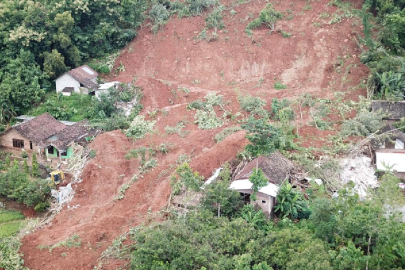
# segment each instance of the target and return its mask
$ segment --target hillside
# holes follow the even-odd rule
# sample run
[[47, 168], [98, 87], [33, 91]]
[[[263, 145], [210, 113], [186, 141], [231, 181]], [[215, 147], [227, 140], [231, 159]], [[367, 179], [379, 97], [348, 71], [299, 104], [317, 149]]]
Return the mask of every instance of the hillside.
[[[267, 101], [266, 109], [270, 109], [272, 98], [295, 100], [304, 93], [309, 93], [317, 98], [334, 100], [336, 92], [343, 92], [345, 100], [358, 100], [358, 96], [366, 94], [363, 81], [368, 75], [368, 68], [359, 61], [360, 48], [357, 41], [362, 32], [361, 20], [354, 16], [344, 16], [342, 11], [325, 0], [315, 1], [288, 1], [272, 1], [275, 8], [285, 14], [284, 19], [277, 22], [276, 31], [271, 34], [265, 26], [252, 30], [252, 37], [245, 33], [246, 26], [267, 5], [263, 0], [245, 3], [222, 1], [225, 28], [218, 30], [218, 39], [214, 41], [198, 40], [197, 37], [205, 26], [204, 16], [181, 18], [172, 17], [164, 27], [154, 35], [145, 24], [134, 40], [122, 50], [116, 61], [115, 67], [122, 65], [126, 68], [116, 76], [111, 75], [106, 79], [130, 82], [137, 78], [136, 84], [143, 87], [143, 115], [156, 120], [155, 133], [136, 141], [129, 139], [119, 130], [105, 133], [97, 137], [89, 147], [96, 151], [96, 156], [88, 162], [83, 172], [83, 182], [75, 185], [76, 197], [55, 218], [52, 223], [25, 237], [21, 250], [24, 255], [25, 265], [31, 269], [92, 269], [98, 265], [102, 253], [118, 237], [131, 228], [148, 222], [153, 214], [166, 208], [171, 191], [170, 179], [180, 155], [186, 155], [191, 159], [190, 166], [205, 177], [209, 177], [215, 169], [236, 156], [247, 143], [244, 131], [237, 132], [217, 144], [213, 137], [231, 123], [216, 129], [201, 130], [194, 123], [195, 111], [186, 109], [187, 105], [197, 99], [202, 99], [209, 93], [216, 93], [223, 96], [226, 110], [235, 114], [241, 110], [238, 101], [240, 95], [250, 95], [259, 97]], [[116, 199], [122, 185], [130, 182], [133, 175], [138, 173], [139, 161], [134, 159], [128, 160], [124, 157], [130, 149], [142, 146], [157, 146], [163, 143], [171, 146], [169, 153], [156, 155], [158, 166], [131, 185], [121, 200]], [[302, 146], [321, 146], [328, 143], [328, 136], [336, 133], [341, 119], [338, 113], [331, 115], [333, 130], [321, 130], [309, 124], [311, 118], [307, 113], [299, 121]], [[76, 247], [59, 246], [51, 251], [47, 248], [68, 239], [76, 234], [81, 240], [81, 245]], [[183, 137], [176, 133], [169, 135], [164, 131], [167, 126], [176, 126], [181, 120], [185, 124], [184, 131], [188, 131]], [[115, 269], [126, 262], [118, 260], [104, 260], [102, 269]], [[358, 9], [363, 3], [359, 0], [350, 2]], [[277, 83], [284, 85], [287, 89], [277, 89]], [[281, 30], [292, 35], [284, 38]], [[329, 23], [335, 17], [341, 18], [335, 23]]]

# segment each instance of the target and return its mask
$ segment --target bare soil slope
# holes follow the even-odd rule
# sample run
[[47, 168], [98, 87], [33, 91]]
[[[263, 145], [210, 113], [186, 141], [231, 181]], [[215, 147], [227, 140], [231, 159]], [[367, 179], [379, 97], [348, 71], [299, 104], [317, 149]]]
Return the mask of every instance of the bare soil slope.
[[[219, 92], [229, 103], [226, 108], [234, 113], [240, 110], [236, 97], [241, 94], [249, 94], [262, 97], [269, 102], [275, 97], [295, 98], [302, 93], [311, 93], [318, 97], [333, 98], [333, 92], [347, 92], [346, 98], [354, 99], [360, 94], [364, 94], [364, 89], [356, 87], [369, 71], [359, 61], [360, 50], [354, 39], [361, 30], [359, 19], [342, 18], [340, 23], [328, 24], [337, 8], [327, 5], [329, 0], [309, 1], [311, 9], [305, 6], [308, 1], [272, 1], [277, 10], [293, 15], [290, 20], [284, 19], [277, 24], [277, 29], [293, 34], [291, 38], [284, 38], [280, 32], [271, 33], [264, 27], [255, 30], [251, 38], [244, 31], [249, 21], [265, 7], [265, 1], [254, 1], [244, 4], [227, 1], [222, 2], [228, 9], [223, 12], [226, 28], [218, 31], [219, 39], [212, 42], [200, 41], [195, 38], [205, 26], [204, 16], [181, 19], [172, 18], [164, 29], [155, 35], [150, 32], [149, 27], [144, 27], [137, 38], [123, 50], [116, 63], [125, 65], [125, 71], [111, 79], [127, 82], [137, 78], [137, 83], [143, 87], [145, 96], [143, 115], [160, 108], [149, 116], [157, 118], [156, 133], [134, 142], [119, 131], [109, 132], [101, 135], [89, 146], [98, 153], [86, 166], [83, 173], [83, 182], [74, 186], [76, 194], [72, 202], [59, 213], [50, 225], [24, 238], [21, 250], [27, 267], [37, 270], [78, 269], [93, 269], [102, 253], [114, 239], [132, 227], [142, 224], [147, 220], [148, 212], [156, 212], [166, 207], [170, 192], [170, 175], [174, 171], [179, 155], [186, 154], [192, 158], [191, 166], [207, 177], [224, 162], [234, 157], [247, 144], [244, 132], [237, 132], [217, 145], [213, 138], [221, 129], [201, 131], [193, 124], [195, 111], [186, 110], [186, 104], [211, 92]], [[138, 170], [139, 162], [135, 159], [127, 160], [123, 157], [132, 148], [142, 145], [158, 145], [164, 143], [171, 144], [171, 151], [166, 155], [158, 154], [158, 167], [133, 184], [126, 192], [124, 199], [115, 200], [121, 185], [128, 182]], [[73, 235], [79, 235], [81, 242], [81, 247], [57, 247], [51, 251], [38, 247], [51, 246], [66, 240]], [[183, 138], [177, 134], [169, 135], [165, 133], [165, 126], [174, 126], [180, 121], [184, 121], [189, 134]], [[308, 126], [302, 129], [302, 136], [309, 138], [315, 134], [319, 138], [327, 136], [331, 131], [324, 132]], [[275, 81], [289, 86], [284, 90], [274, 90]], [[115, 269], [117, 263], [112, 261], [102, 269]], [[190, 94], [179, 91], [179, 87], [188, 87]], [[232, 6], [237, 13], [233, 17], [229, 12]], [[359, 6], [362, 1], [356, 0], [352, 4]], [[319, 15], [330, 14], [328, 19]]]

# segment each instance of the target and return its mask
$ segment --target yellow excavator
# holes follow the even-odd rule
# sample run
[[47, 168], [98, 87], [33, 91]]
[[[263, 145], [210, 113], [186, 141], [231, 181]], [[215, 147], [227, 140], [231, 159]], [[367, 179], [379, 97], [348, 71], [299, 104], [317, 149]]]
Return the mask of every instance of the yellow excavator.
[[59, 170], [55, 170], [50, 173], [51, 178], [51, 182], [56, 186], [63, 182], [64, 180], [64, 175], [63, 171]]

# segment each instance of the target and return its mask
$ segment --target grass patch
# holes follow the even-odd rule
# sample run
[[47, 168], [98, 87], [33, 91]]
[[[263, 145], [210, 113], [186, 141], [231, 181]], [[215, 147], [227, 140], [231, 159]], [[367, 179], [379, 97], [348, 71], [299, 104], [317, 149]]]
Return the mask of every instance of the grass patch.
[[20, 212], [18, 211], [0, 210], [0, 224], [3, 223], [17, 220], [21, 220], [25, 219], [24, 215]]
[[18, 211], [0, 210], [0, 237], [6, 237], [15, 235], [20, 229], [24, 219], [25, 219], [24, 215], [20, 212]]
[[89, 95], [84, 95], [73, 93], [71, 96], [65, 96], [53, 94], [47, 97], [45, 102], [39, 106], [32, 110], [28, 112], [28, 116], [29, 115], [37, 116], [47, 112], [57, 119], [73, 121], [77, 122], [82, 120], [88, 117], [89, 113], [89, 108], [93, 107], [92, 101], [92, 97]]
[[65, 247], [69, 248], [76, 247], [80, 247], [82, 243], [79, 235], [75, 234], [74, 234], [65, 240], [57, 243], [51, 246], [41, 245], [37, 247], [41, 250], [44, 249], [49, 249], [49, 252], [52, 252], [53, 249], [60, 247]]
[[238, 131], [242, 130], [242, 128], [238, 126], [234, 126], [236, 127], [228, 127], [223, 130], [215, 135], [214, 140], [218, 143], [222, 141], [227, 137], [232, 134]]
[[14, 221], [0, 224], [0, 237], [5, 237], [12, 236], [18, 233], [22, 225], [23, 221], [19, 220], [18, 221]]

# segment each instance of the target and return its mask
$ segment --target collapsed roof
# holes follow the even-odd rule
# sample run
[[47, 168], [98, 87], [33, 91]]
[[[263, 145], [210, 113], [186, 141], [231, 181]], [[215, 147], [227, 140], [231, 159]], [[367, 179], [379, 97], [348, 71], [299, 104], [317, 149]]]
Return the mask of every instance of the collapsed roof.
[[376, 112], [381, 110], [386, 116], [382, 119], [391, 120], [398, 120], [404, 117], [405, 117], [405, 102], [395, 102], [387, 101], [375, 100], [377, 101], [372, 101], [371, 108], [372, 106], [372, 111]]
[[257, 158], [246, 164], [244, 168], [238, 174], [235, 178], [235, 180], [246, 179], [252, 174], [254, 168], [258, 167], [262, 170], [266, 178], [272, 183], [279, 185], [289, 177], [290, 171], [294, 168], [294, 164], [283, 155], [277, 151], [267, 156], [262, 156]]

